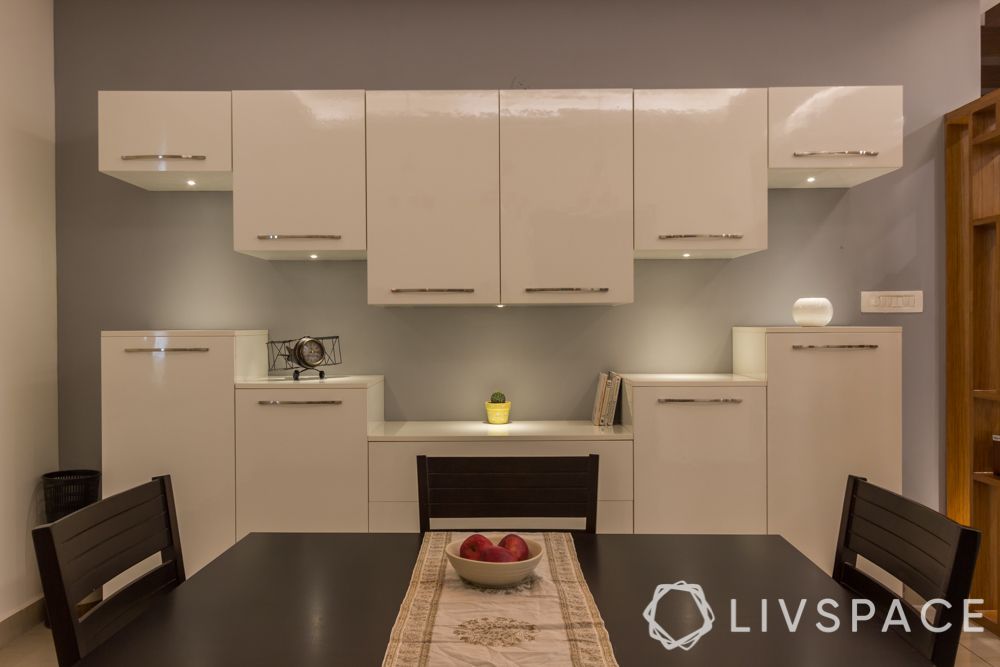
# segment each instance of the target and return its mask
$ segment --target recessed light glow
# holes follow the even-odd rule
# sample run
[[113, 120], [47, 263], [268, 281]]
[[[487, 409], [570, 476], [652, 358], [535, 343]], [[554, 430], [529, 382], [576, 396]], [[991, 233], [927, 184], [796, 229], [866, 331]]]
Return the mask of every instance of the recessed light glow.
[[816, 178], [811, 176], [806, 179], [808, 183], [814, 183], [816, 180]]
[[691, 257], [691, 254], [689, 253], [683, 253], [682, 256], [683, 258], [687, 258]]
[[496, 307], [499, 308], [503, 308], [504, 306], [504, 304], [497, 304]]
[[311, 259], [318, 259], [318, 255], [316, 254], [310, 254], [309, 257]]
[[197, 184], [195, 180], [191, 179], [187, 179], [186, 184], [189, 186], [194, 186]]

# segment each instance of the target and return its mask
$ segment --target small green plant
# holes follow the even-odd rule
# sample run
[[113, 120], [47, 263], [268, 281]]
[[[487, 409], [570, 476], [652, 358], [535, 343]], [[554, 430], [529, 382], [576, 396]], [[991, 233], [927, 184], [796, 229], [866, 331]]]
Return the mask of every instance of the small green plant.
[[507, 399], [504, 393], [499, 391], [493, 393], [490, 398], [490, 403], [500, 403], [498, 404], [506, 403]]

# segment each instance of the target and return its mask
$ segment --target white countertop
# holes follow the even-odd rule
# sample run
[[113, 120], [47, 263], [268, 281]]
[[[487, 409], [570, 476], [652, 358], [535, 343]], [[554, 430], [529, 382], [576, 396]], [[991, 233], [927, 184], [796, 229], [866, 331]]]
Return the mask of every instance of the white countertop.
[[629, 441], [633, 439], [631, 428], [626, 426], [598, 427], [587, 421], [517, 421], [503, 425], [494, 425], [481, 421], [413, 421], [373, 422], [368, 425], [368, 441], [469, 441], [499, 439], [526, 441], [537, 440], [591, 441], [596, 440], [618, 440]]
[[633, 386], [651, 386], [664, 387], [687, 386], [704, 386], [708, 387], [729, 386], [767, 386], [764, 380], [733, 374], [680, 374], [624, 373], [620, 376], [624, 382]]
[[769, 333], [811, 333], [815, 334], [826, 333], [834, 334], [845, 333], [893, 333], [902, 331], [902, 326], [808, 326], [804, 327], [800, 326], [735, 326], [733, 330], [746, 330]]
[[237, 389], [264, 389], [283, 388], [306, 389], [341, 388], [367, 388], [384, 382], [384, 375], [374, 375], [328, 376], [322, 380], [311, 374], [296, 381], [290, 376], [272, 376], [261, 378], [245, 378], [237, 379], [235, 385]]
[[246, 336], [267, 336], [268, 330], [135, 330], [133, 331], [101, 331], [101, 337], [111, 338], [116, 337], [221, 337]]

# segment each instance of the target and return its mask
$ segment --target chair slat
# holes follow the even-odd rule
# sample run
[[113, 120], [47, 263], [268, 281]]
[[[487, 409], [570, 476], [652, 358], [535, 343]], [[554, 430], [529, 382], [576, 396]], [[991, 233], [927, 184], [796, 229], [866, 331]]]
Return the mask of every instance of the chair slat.
[[523, 488], [588, 488], [589, 480], [585, 472], [516, 473], [431, 473], [429, 477], [434, 488], [500, 488], [504, 489]]
[[[847, 546], [856, 551], [856, 540], [863, 539], [868, 544], [877, 546], [880, 552], [890, 554], [893, 561], [884, 563], [872, 561], [901, 580], [905, 576], [917, 576], [926, 581], [927, 589], [920, 594], [931, 597], [935, 597], [943, 593], [948, 574], [947, 569], [927, 554], [883, 527], [871, 523], [862, 517], [854, 516]], [[892, 572], [890, 568], [897, 562], [905, 566], [914, 574]]]
[[527, 503], [515, 502], [513, 503], [430, 503], [430, 518], [515, 517], [583, 517], [587, 515], [587, 503]]
[[91, 568], [74, 570], [64, 575], [67, 585], [67, 595], [70, 600], [78, 602], [95, 590], [136, 564], [166, 549], [171, 543], [169, 530], [164, 527], [155, 532], [146, 532], [140, 538]]
[[436, 488], [432, 485], [429, 492], [429, 499], [432, 504], [443, 503], [483, 503], [500, 504], [514, 501], [522, 503], [585, 503], [588, 499], [588, 489], [584, 488], [443, 488]]
[[111, 496], [71, 514], [56, 522], [49, 524], [57, 542], [62, 543], [67, 541], [76, 535], [131, 509], [160, 496], [160, 491], [155, 483], [147, 483], [115, 495]]
[[164, 517], [164, 526], [167, 509], [164, 500], [161, 496], [157, 496], [136, 506], [97, 523], [62, 542], [60, 548], [60, 554], [64, 561], [71, 561], [80, 558], [100, 545], [104, 545], [110, 540], [123, 533], [147, 522], [156, 517]]
[[519, 473], [523, 472], [540, 473], [564, 473], [571, 472], [586, 473], [588, 469], [587, 457], [556, 457], [541, 456], [537, 457], [428, 457], [427, 469], [430, 474], [443, 473]]
[[885, 508], [859, 497], [855, 501], [854, 516], [862, 518], [891, 532], [925, 553], [942, 566], [946, 566], [954, 558], [954, 544], [920, 524], [905, 519], [901, 521], [898, 514], [893, 513]]

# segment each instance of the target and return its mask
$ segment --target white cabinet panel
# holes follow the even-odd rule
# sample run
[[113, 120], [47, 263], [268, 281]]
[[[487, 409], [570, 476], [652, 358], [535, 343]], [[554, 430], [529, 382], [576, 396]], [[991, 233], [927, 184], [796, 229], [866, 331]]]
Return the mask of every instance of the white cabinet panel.
[[234, 250], [266, 259], [336, 259], [363, 258], [366, 245], [365, 154], [365, 93], [360, 90], [321, 91], [234, 91], [232, 100], [233, 146], [233, 198]]
[[498, 93], [494, 91], [367, 91], [368, 303], [372, 304], [496, 304], [500, 300]]
[[366, 532], [368, 527], [366, 390], [360, 389], [282, 388], [273, 389], [236, 389], [236, 502], [237, 538], [252, 532]]
[[629, 303], [633, 301], [632, 90], [505, 90], [500, 92], [500, 153], [502, 300], [511, 304], [542, 304]]
[[106, 497], [151, 480], [153, 476], [169, 474], [172, 478], [186, 568], [191, 575], [235, 543], [234, 432], [233, 386], [235, 373], [236, 337], [256, 342], [254, 366], [264, 365], [266, 333], [251, 336], [103, 336], [101, 341], [102, 445], [103, 493]]
[[735, 257], [767, 248], [767, 89], [634, 90], [635, 176], [635, 255], [640, 258], [680, 258]]
[[646, 533], [760, 534], [766, 532], [767, 491], [766, 486], [766, 389], [762, 387], [692, 387], [628, 387], [626, 396], [633, 421], [635, 444], [635, 532]]
[[[415, 501], [401, 502], [370, 502], [370, 532], [419, 532], [419, 504]], [[633, 533], [633, 503], [629, 501], [599, 501], [597, 511], [597, 533]], [[497, 530], [514, 529], [550, 530], [583, 529], [585, 525], [585, 520], [564, 519], [507, 518], [500, 520], [489, 520], [489, 527]], [[468, 519], [434, 519], [434, 529], [468, 528]]]
[[779, 188], [814, 187], [849, 187], [902, 167], [903, 158], [903, 92], [901, 86], [835, 86], [831, 87], [794, 87], [769, 89], [769, 186]]
[[149, 190], [231, 190], [232, 183], [231, 92], [224, 91], [98, 91], [99, 171]]

